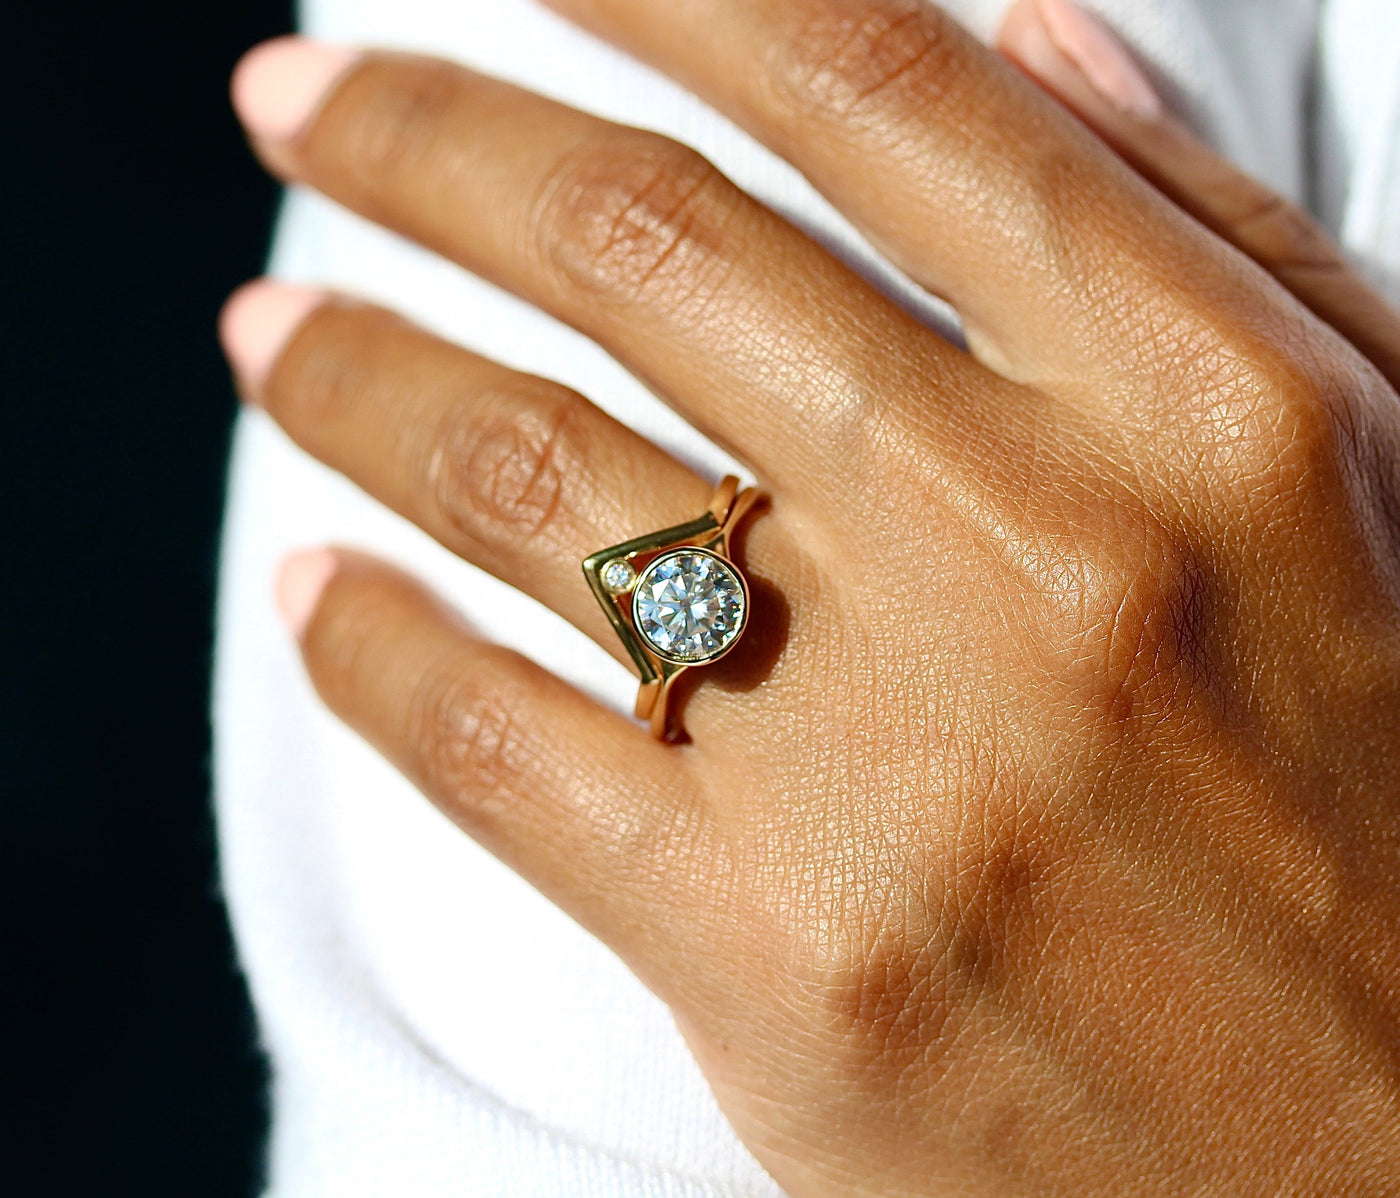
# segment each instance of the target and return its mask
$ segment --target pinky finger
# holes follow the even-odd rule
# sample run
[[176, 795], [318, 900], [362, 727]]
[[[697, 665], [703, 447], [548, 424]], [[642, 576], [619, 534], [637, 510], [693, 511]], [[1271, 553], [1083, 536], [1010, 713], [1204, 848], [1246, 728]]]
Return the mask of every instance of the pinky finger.
[[617, 952], [667, 1002], [694, 964], [672, 959], [678, 945], [695, 945], [714, 865], [708, 813], [676, 752], [516, 652], [483, 640], [413, 579], [377, 560], [341, 548], [296, 553], [284, 563], [278, 591], [283, 613], [298, 636], [310, 678], [328, 707], [389, 759], [457, 824]]
[[1018, 0], [1008, 9], [997, 38], [998, 49], [1073, 110], [1145, 177], [1177, 204], [1266, 269], [1308, 307], [1352, 342], [1396, 387], [1400, 387], [1400, 316], [1348, 263], [1342, 251], [1312, 216], [1215, 153], [1163, 109], [1151, 86], [1126, 49], [1108, 29], [1071, 0]]

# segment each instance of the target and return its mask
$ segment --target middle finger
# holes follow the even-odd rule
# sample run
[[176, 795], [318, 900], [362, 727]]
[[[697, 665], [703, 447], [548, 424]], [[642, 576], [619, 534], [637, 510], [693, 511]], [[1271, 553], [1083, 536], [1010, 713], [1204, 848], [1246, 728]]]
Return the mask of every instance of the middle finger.
[[341, 66], [311, 117], [292, 128], [269, 128], [252, 96], [283, 78], [325, 68], [329, 48], [293, 39], [268, 44], [251, 53], [235, 75], [234, 97], [263, 157], [278, 173], [310, 184], [354, 210], [398, 230], [560, 317], [592, 337], [673, 403], [698, 428], [751, 464], [764, 480], [790, 494], [824, 497], [834, 466], [847, 463], [867, 439], [882, 396], [908, 393], [916, 376], [925, 395], [967, 396], [984, 369], [928, 331], [803, 234], [739, 190], [696, 153], [664, 137], [611, 124], [451, 64], [400, 54], [364, 54]]
[[[1163, 282], [1217, 266], [1218, 247], [1059, 106], [929, 0], [615, 0], [547, 0], [548, 4], [677, 79], [794, 164], [912, 278], [953, 304], [977, 355], [1007, 376], [1086, 399], [1078, 380], [1111, 378], [1142, 357], [1144, 327], [1171, 319], [1134, 297], [1163, 291]], [[1096, 412], [1105, 410], [1095, 385], [1086, 403]]]

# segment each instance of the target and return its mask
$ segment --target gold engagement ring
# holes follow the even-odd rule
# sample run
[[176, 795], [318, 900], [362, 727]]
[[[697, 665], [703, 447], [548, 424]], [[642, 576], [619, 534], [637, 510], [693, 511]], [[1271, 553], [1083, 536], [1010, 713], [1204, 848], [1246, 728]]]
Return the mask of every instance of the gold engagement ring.
[[669, 728], [669, 698], [674, 681], [689, 667], [711, 664], [732, 650], [746, 627], [750, 609], [748, 585], [741, 571], [729, 557], [731, 533], [760, 496], [754, 487], [739, 491], [739, 479], [731, 474], [721, 480], [705, 513], [692, 521], [629, 540], [592, 554], [583, 561], [583, 570], [590, 587], [641, 674], [635, 709], [637, 717], [649, 720], [652, 732], [659, 740], [673, 739], [677, 730]]

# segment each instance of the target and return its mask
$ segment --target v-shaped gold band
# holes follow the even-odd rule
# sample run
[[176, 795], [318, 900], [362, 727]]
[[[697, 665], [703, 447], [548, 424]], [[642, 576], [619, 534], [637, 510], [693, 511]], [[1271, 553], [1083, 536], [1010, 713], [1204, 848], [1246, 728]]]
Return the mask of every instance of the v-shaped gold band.
[[[729, 474], [720, 481], [705, 513], [694, 520], [620, 543], [590, 555], [581, 563], [587, 582], [639, 671], [641, 677], [635, 708], [637, 717], [649, 720], [653, 735], [662, 740], [673, 739], [677, 730], [669, 726], [669, 697], [673, 683], [686, 669], [718, 659], [740, 639], [748, 617], [748, 591], [741, 572], [730, 557], [731, 533], [760, 497], [756, 488], [739, 489], [739, 478]], [[744, 624], [720, 654], [701, 663], [667, 660], [636, 628], [631, 589], [610, 588], [604, 578], [604, 568], [621, 561], [628, 565], [634, 582], [658, 556], [687, 545], [702, 549], [722, 559], [744, 586]]]

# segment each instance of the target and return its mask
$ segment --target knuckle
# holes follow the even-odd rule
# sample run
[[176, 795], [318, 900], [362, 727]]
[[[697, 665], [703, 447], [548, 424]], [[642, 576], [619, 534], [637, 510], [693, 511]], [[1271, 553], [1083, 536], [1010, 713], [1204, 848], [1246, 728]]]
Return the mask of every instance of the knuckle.
[[908, 927], [863, 928], [849, 920], [832, 922], [816, 923], [802, 941], [802, 961], [793, 972], [794, 992], [844, 1053], [837, 1062], [857, 1072], [888, 1073], [890, 1065], [910, 1064], [947, 1051], [955, 1038], [965, 996], [956, 991], [941, 964], [937, 933], [921, 937]]
[[444, 671], [436, 669], [423, 678], [415, 694], [410, 718], [415, 756], [429, 792], [449, 803], [453, 816], [474, 831], [498, 821], [501, 808], [529, 792], [523, 781], [532, 757], [509, 698], [484, 683], [479, 671]]
[[374, 370], [366, 356], [360, 351], [364, 344], [382, 339], [400, 324], [398, 318], [380, 309], [329, 303], [322, 305], [309, 316], [278, 363], [266, 395], [270, 411], [307, 429], [330, 428], [356, 412], [375, 386]]
[[742, 252], [736, 220], [745, 202], [740, 192], [697, 152], [657, 135], [630, 131], [618, 136], [601, 152], [596, 145], [569, 157], [554, 170], [533, 219], [535, 244], [545, 265], [567, 285], [599, 299], [631, 305], [646, 300], [674, 305], [718, 287]]
[[1331, 491], [1344, 481], [1345, 465], [1356, 445], [1358, 412], [1343, 380], [1320, 359], [1302, 351], [1313, 340], [1301, 330], [1281, 329], [1261, 340], [1251, 336], [1235, 343], [1222, 342], [1219, 354], [1207, 359], [1209, 376], [1199, 381], [1204, 403], [1204, 436], [1215, 473], [1231, 491], [1244, 496], [1248, 502], [1292, 498], [1311, 487]]
[[1045, 941], [1060, 927], [1064, 912], [1060, 896], [1067, 886], [1069, 846], [1051, 843], [1034, 817], [1036, 808], [1021, 788], [1011, 788], [986, 801], [983, 821], [957, 848], [960, 868], [955, 872], [946, 930], [940, 938], [940, 965], [957, 991], [979, 998], [995, 997], [1012, 982], [1020, 965], [1040, 959]]
[[1269, 472], [1281, 481], [1317, 484], [1337, 477], [1356, 440], [1355, 414], [1342, 389], [1296, 360], [1273, 365], [1267, 377], [1260, 379], [1253, 389], [1265, 398], [1265, 409], [1269, 414], [1265, 439], [1271, 463]]
[[577, 394], [562, 388], [549, 388], [521, 403], [521, 396], [487, 397], [452, 409], [435, 439], [427, 468], [428, 490], [442, 522], [457, 535], [490, 548], [514, 547], [549, 540], [563, 522], [567, 481], [586, 476], [586, 461], [580, 429], [584, 401]]
[[1113, 214], [1118, 201], [1106, 191], [1103, 173], [1095, 162], [1059, 138], [1047, 138], [1024, 157], [1013, 172], [1002, 174], [998, 181], [1006, 197], [1003, 202], [1013, 205], [1023, 245], [1034, 248], [1035, 258], [1027, 263], [1042, 271], [1073, 280], [1086, 271], [1111, 271], [1122, 258], [1131, 253], [1121, 233], [1113, 231], [1117, 222]]
[[338, 130], [339, 155], [364, 182], [372, 186], [387, 178], [413, 171], [424, 164], [441, 160], [450, 150], [449, 134], [461, 124], [453, 119], [453, 111], [461, 99], [462, 73], [447, 61], [402, 58], [371, 58], [349, 81], [350, 102], [340, 109], [344, 114]]
[[1078, 608], [1068, 645], [1088, 699], [1087, 708], [1120, 727], [1157, 715], [1176, 701], [1187, 677], [1198, 679], [1209, 669], [1208, 635], [1214, 603], [1212, 577], [1201, 557], [1183, 548], [1178, 539], [1158, 528], [1149, 528], [1145, 535], [1100, 544], [1097, 553], [1082, 555], [1083, 568], [1078, 572], [1073, 594]]
[[1298, 358], [1292, 358], [1281, 368], [1276, 365], [1271, 372], [1269, 382], [1278, 416], [1275, 439], [1281, 466], [1302, 470], [1313, 477], [1335, 474], [1340, 463], [1351, 455], [1358, 438], [1358, 412], [1340, 380]]
[[945, 843], [927, 845], [919, 884], [886, 882], [870, 888], [837, 919], [826, 911], [804, 922], [794, 989], [844, 1052], [840, 1064], [858, 1071], [898, 1080], [904, 1066], [927, 1068], [957, 1053], [977, 1007], [996, 1000], [1034, 960], [1063, 914], [1052, 900], [1064, 886], [1063, 846], [1051, 845], [1037, 829], [1022, 791], [1012, 786], [994, 797], [980, 799], [985, 815]]
[[844, 124], [870, 119], [887, 120], [891, 106], [904, 116], [928, 111], [962, 74], [961, 57], [949, 22], [920, 0], [900, 0], [894, 3], [863, 0], [854, 4], [817, 4], [787, 38], [777, 39], [765, 73], [779, 106], [792, 107], [803, 116], [815, 114]]
[[1341, 267], [1342, 262], [1331, 240], [1316, 221], [1296, 205], [1251, 180], [1241, 185], [1244, 193], [1234, 198], [1238, 213], [1231, 221], [1232, 231], [1241, 249], [1272, 270]]
[[392, 613], [392, 600], [379, 585], [361, 583], [357, 585], [335, 587], [335, 603], [321, 603], [316, 617], [306, 631], [307, 648], [313, 654], [318, 688], [333, 709], [341, 709], [358, 696], [374, 693], [384, 655], [393, 652], [394, 621], [385, 617]]

